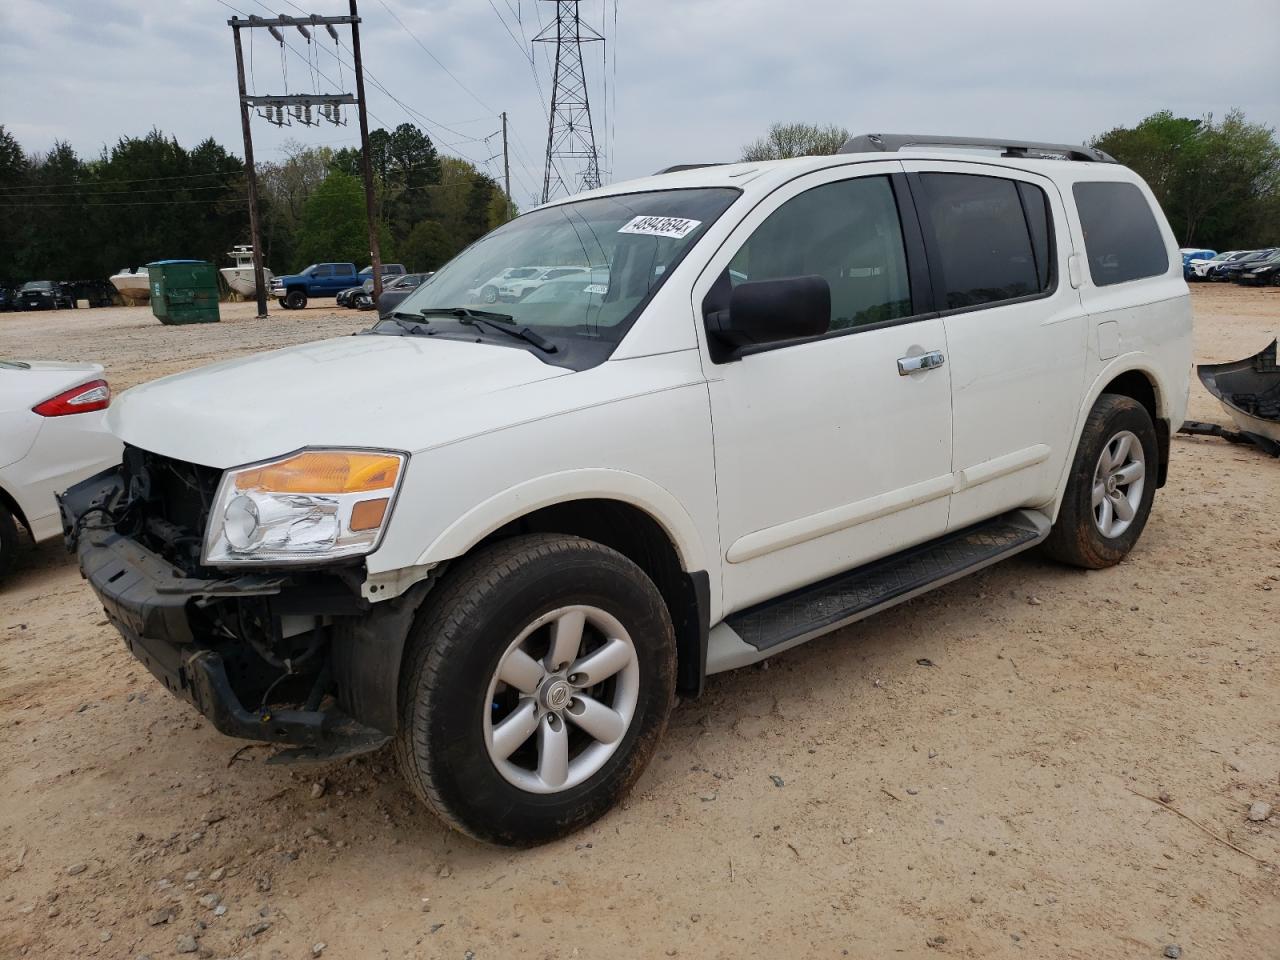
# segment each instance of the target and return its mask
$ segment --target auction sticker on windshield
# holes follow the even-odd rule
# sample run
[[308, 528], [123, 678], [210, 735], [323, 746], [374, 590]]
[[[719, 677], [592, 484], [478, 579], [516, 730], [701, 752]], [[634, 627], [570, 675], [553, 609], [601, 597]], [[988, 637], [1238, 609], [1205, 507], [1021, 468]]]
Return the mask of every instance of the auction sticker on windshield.
[[665, 237], [676, 239], [683, 239], [700, 225], [702, 221], [675, 217], [647, 216], [637, 216], [618, 230], [618, 233]]

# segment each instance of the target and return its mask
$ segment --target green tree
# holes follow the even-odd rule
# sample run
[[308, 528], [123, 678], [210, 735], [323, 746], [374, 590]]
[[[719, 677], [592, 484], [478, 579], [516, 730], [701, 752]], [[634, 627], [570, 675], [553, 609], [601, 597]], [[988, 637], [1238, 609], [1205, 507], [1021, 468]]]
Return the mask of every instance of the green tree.
[[363, 189], [359, 180], [352, 175], [339, 171], [332, 171], [304, 203], [296, 241], [296, 258], [300, 265], [321, 261], [354, 262], [362, 266], [368, 259], [368, 234]]
[[845, 128], [834, 125], [821, 126], [798, 122], [794, 123], [774, 123], [765, 136], [746, 145], [743, 149], [742, 161], [761, 161], [792, 158], [802, 156], [835, 154], [851, 136]]
[[1153, 114], [1132, 128], [1116, 127], [1091, 141], [1140, 174], [1149, 184], [1182, 244], [1205, 245], [1220, 249], [1257, 246], [1280, 242], [1280, 226], [1273, 215], [1280, 201], [1280, 147], [1271, 128], [1248, 122], [1241, 111], [1232, 110], [1219, 122], [1210, 115], [1200, 119], [1177, 117], [1167, 110]]

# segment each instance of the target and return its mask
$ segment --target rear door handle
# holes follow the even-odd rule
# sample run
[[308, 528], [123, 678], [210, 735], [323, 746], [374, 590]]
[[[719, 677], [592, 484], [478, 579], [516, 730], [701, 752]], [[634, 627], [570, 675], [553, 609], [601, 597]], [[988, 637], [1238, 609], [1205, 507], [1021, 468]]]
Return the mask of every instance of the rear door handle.
[[942, 352], [934, 350], [915, 356], [899, 358], [897, 362], [899, 376], [906, 376], [914, 372], [931, 370], [943, 366], [945, 362], [945, 358]]

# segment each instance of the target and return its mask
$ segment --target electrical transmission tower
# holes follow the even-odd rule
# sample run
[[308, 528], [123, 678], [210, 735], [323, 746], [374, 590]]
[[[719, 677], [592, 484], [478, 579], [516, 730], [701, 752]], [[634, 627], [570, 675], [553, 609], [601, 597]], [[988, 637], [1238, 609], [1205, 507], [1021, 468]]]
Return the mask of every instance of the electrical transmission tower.
[[585, 42], [605, 42], [602, 35], [581, 21], [579, 14], [580, 0], [542, 0], [556, 4], [556, 19], [533, 38], [533, 42], [555, 43], [555, 55], [542, 202], [546, 204], [558, 186], [570, 193], [570, 187], [564, 181], [555, 161], [562, 159], [582, 162], [581, 190], [595, 189], [601, 185], [600, 163], [592, 123], [587, 83], [583, 63], [581, 44]]

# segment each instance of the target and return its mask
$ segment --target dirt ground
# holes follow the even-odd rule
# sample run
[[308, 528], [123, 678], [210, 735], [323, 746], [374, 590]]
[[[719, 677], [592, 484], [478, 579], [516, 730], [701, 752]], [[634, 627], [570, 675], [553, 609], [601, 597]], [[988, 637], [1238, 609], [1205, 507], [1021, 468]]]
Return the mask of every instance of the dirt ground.
[[[628, 802], [577, 837], [522, 853], [478, 845], [436, 823], [398, 781], [387, 753], [322, 767], [264, 766], [265, 748], [244, 751], [168, 695], [128, 653], [57, 542], [36, 547], [0, 594], [0, 957], [169, 957], [189, 945], [201, 956], [299, 960], [320, 949], [326, 958], [794, 957], [1157, 958], [1173, 943], [1187, 960], [1280, 956], [1280, 813], [1259, 824], [1246, 819], [1251, 801], [1280, 802], [1280, 461], [1217, 440], [1177, 438], [1170, 481], [1134, 554], [1115, 569], [1084, 574], [1026, 554], [755, 668], [712, 678], [704, 698], [679, 706], [659, 755]], [[370, 315], [312, 309], [255, 322], [251, 305], [233, 305], [217, 327], [160, 327], [143, 308], [0, 316], [0, 355], [102, 360], [117, 389], [219, 358], [357, 330]], [[1280, 326], [1280, 291], [1195, 287], [1196, 359], [1221, 362], [1256, 352]], [[1196, 382], [1189, 416], [1225, 422], [1221, 411]]]

